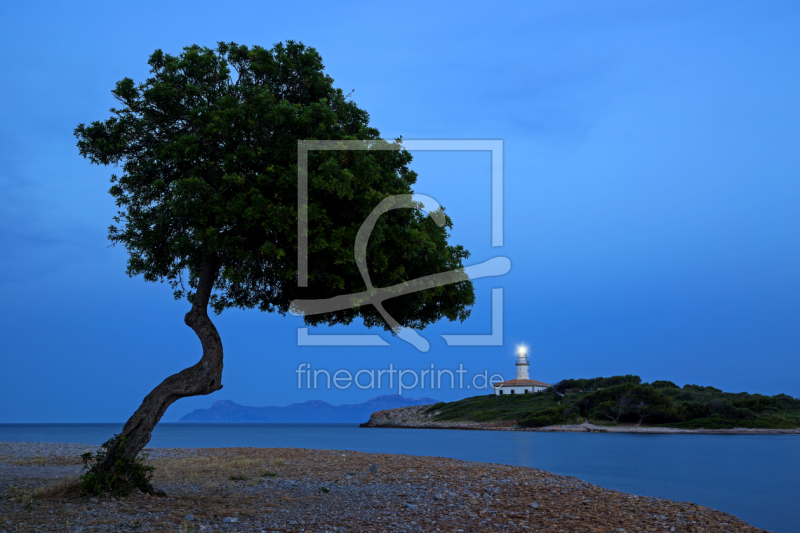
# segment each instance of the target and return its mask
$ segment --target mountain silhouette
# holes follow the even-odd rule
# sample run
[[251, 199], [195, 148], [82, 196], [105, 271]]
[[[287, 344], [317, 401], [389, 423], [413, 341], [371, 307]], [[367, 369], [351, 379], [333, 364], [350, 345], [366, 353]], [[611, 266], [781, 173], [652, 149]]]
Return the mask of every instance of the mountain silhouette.
[[379, 396], [359, 404], [348, 404], [335, 406], [323, 401], [315, 400], [293, 404], [284, 407], [276, 406], [256, 407], [239, 405], [229, 400], [214, 401], [210, 408], [196, 410], [180, 418], [179, 422], [204, 423], [232, 423], [251, 422], [274, 423], [358, 423], [367, 421], [373, 412], [400, 407], [434, 404], [439, 400], [428, 398], [410, 398], [396, 394]]

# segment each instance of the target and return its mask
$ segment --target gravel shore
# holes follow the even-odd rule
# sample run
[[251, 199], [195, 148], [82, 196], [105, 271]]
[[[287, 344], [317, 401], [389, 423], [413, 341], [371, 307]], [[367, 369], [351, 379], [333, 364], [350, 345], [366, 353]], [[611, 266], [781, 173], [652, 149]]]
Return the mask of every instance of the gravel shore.
[[138, 493], [124, 499], [65, 496], [41, 487], [64, 484], [80, 475], [80, 454], [97, 446], [53, 443], [0, 443], [0, 532], [32, 531], [151, 531], [292, 532], [453, 531], [622, 532], [763, 532], [728, 514], [691, 504], [630, 495], [601, 488], [572, 477], [560, 476], [531, 468], [461, 461], [443, 458], [284, 448], [149, 449], [149, 462], [157, 467], [154, 484], [166, 492], [166, 497], [154, 497]]

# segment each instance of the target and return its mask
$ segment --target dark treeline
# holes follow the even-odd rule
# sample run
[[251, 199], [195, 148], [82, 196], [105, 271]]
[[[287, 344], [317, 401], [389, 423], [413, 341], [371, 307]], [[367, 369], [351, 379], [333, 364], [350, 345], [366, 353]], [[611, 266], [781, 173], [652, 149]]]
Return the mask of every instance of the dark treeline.
[[741, 427], [752, 428], [800, 428], [800, 400], [784, 394], [772, 396], [745, 393], [728, 393], [710, 386], [688, 385], [680, 387], [669, 381], [656, 381], [644, 384], [639, 376], [626, 375], [603, 378], [564, 380], [539, 393], [511, 396], [478, 396], [451, 403], [432, 406], [431, 412], [438, 411], [437, 420], [462, 420], [485, 421], [514, 420], [521, 426], [536, 427], [588, 420], [597, 423], [655, 425], [683, 428], [698, 428], [715, 429]]

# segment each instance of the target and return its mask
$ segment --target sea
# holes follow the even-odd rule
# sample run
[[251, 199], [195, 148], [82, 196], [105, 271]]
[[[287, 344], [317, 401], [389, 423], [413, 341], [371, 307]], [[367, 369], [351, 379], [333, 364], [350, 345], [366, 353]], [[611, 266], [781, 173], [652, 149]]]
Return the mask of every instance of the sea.
[[[633, 494], [694, 503], [730, 513], [757, 527], [780, 533], [800, 532], [800, 435], [615, 434], [360, 428], [355, 424], [208, 424], [162, 423], [155, 428], [150, 447], [292, 447], [448, 457], [456, 459], [532, 467], [563, 475], [573, 476], [605, 488]], [[122, 429], [122, 424], [0, 424], [0, 441], [57, 442], [100, 444]]]

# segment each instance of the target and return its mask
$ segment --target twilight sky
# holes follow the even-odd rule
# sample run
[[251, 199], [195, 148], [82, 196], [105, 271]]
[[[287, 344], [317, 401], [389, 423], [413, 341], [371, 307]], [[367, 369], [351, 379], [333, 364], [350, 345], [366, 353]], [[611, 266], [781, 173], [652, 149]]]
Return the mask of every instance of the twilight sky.
[[[181, 400], [166, 413], [165, 422], [222, 398], [246, 405], [282, 405], [317, 398], [336, 404], [360, 402], [398, 389], [298, 389], [296, 369], [302, 362], [327, 371], [369, 369], [467, 369], [465, 384], [483, 370], [512, 378], [514, 345], [525, 342], [531, 349], [531, 378], [551, 383], [564, 378], [634, 373], [646, 379], [710, 385], [729, 391], [800, 394], [800, 68], [800, 5], [794, 2], [549, 2], [508, 3], [242, 2], [154, 2], [115, 6], [101, 2], [3, 3], [0, 7], [0, 247], [1, 321], [0, 422], [96, 422], [125, 420], [155, 384], [199, 359], [200, 343], [182, 320], [189, 304], [173, 301], [169, 287], [125, 276], [126, 250], [107, 247], [106, 230], [116, 209], [108, 191], [111, 168], [92, 166], [78, 155], [72, 131], [77, 124], [108, 118], [113, 84], [127, 75], [140, 82], [147, 74], [147, 56], [158, 48], [177, 55], [183, 46], [228, 41], [267, 47], [290, 38], [318, 49], [334, 82], [371, 114], [371, 122], [389, 139], [501, 139], [504, 143], [504, 247], [491, 248], [490, 158], [487, 152], [415, 152], [416, 191], [437, 198], [454, 221], [453, 239], [473, 252], [470, 265], [497, 256], [509, 257], [513, 267], [506, 276], [478, 280], [473, 316], [464, 324], [443, 322], [421, 333], [432, 345], [426, 354], [380, 330], [389, 347], [298, 347], [299, 318], [231, 310], [215, 319], [225, 347], [224, 388], [212, 395]], [[504, 346], [448, 348], [441, 334], [488, 334], [491, 330], [491, 291], [504, 288]], [[407, 395], [450, 400], [485, 392], [447, 387], [406, 390]], [[310, 334], [366, 333], [362, 326], [313, 329]]]

